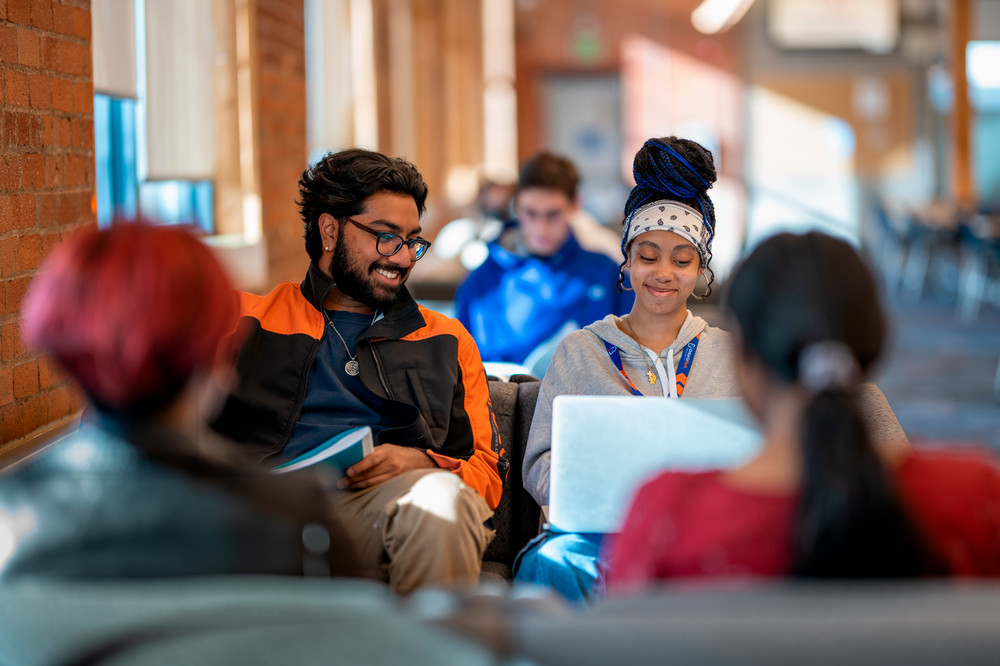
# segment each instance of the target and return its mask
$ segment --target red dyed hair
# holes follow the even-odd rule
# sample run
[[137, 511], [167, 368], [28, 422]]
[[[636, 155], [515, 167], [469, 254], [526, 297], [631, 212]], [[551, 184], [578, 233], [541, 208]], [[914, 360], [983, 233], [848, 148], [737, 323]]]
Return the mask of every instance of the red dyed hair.
[[239, 302], [225, 273], [211, 251], [185, 229], [128, 223], [74, 237], [53, 251], [29, 291], [23, 313], [22, 329], [27, 344], [49, 353], [75, 378], [98, 408], [122, 413], [151, 413], [169, 405], [196, 371], [211, 368], [235, 328]]

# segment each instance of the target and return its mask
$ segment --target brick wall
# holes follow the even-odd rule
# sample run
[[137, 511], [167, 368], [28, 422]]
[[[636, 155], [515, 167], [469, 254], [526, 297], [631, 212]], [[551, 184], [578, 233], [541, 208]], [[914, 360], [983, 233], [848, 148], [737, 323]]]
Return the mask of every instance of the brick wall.
[[0, 457], [67, 422], [81, 406], [80, 396], [49, 360], [27, 351], [21, 339], [18, 322], [22, 299], [44, 256], [67, 235], [95, 224], [92, 210], [95, 182], [90, 2], [86, 0], [0, 0], [0, 213], [0, 451]]
[[263, 234], [267, 241], [268, 263], [268, 288], [281, 281], [301, 281], [308, 264], [308, 257], [305, 251], [302, 227], [295, 202], [298, 197], [297, 182], [307, 163], [306, 130], [306, 95], [304, 37], [304, 0], [258, 0], [256, 17], [257, 31], [256, 53], [258, 60], [257, 78], [258, 150], [260, 174]]

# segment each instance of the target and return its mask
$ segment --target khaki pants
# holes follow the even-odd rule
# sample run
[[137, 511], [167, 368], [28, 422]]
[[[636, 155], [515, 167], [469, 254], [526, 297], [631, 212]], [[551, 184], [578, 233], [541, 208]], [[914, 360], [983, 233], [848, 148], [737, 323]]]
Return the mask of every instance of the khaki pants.
[[396, 593], [405, 594], [424, 586], [456, 588], [478, 584], [482, 557], [495, 532], [483, 524], [492, 514], [485, 500], [453, 473], [442, 470], [420, 469], [408, 471], [370, 488], [338, 494], [339, 516], [350, 533], [359, 558], [369, 576], [387, 581]]

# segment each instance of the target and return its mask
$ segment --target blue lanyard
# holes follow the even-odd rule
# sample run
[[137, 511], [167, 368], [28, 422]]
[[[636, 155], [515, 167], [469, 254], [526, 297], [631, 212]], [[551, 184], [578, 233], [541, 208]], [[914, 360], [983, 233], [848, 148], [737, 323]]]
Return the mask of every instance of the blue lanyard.
[[[684, 347], [676, 374], [676, 385], [678, 398], [683, 393], [696, 352], [700, 338], [700, 333]], [[633, 395], [638, 396], [643, 395], [633, 384], [623, 369], [619, 348], [602, 339], [605, 345], [608, 354], [612, 362], [625, 379]]]

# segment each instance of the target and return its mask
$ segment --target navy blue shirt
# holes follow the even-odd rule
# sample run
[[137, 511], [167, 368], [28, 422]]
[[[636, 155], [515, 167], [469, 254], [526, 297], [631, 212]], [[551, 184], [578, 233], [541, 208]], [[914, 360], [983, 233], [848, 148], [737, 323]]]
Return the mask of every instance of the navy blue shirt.
[[[345, 365], [355, 354], [355, 348], [360, 335], [373, 324], [373, 315], [327, 310], [327, 329], [309, 376], [306, 396], [291, 438], [281, 456], [290, 459], [314, 448], [328, 439], [352, 427], [367, 425], [371, 427], [376, 441], [380, 430], [393, 425], [383, 417], [383, 400], [369, 391], [363, 384], [359, 376], [351, 376], [345, 370]], [[336, 331], [329, 325], [330, 320], [336, 327]], [[337, 332], [343, 337], [343, 343]]]

